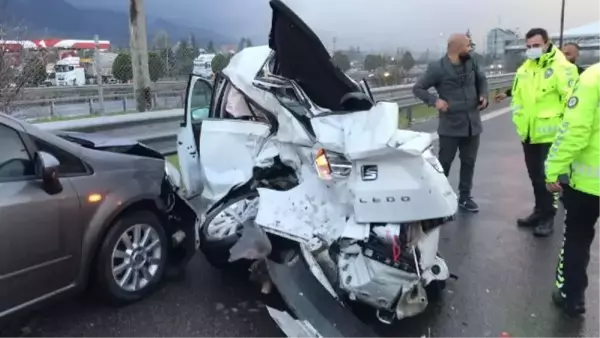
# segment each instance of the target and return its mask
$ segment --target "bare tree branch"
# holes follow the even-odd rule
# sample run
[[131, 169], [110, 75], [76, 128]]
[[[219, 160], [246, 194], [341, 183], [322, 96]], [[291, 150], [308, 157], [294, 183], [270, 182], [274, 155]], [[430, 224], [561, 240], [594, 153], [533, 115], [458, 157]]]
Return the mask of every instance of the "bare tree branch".
[[10, 114], [13, 110], [11, 103], [20, 98], [20, 93], [24, 87], [38, 85], [45, 80], [46, 54], [44, 51], [31, 51], [26, 48], [26, 40], [23, 39], [26, 28], [22, 23], [18, 23], [10, 22], [15, 20], [9, 20], [10, 12], [6, 9], [8, 4], [8, 0], [0, 0], [0, 20], [0, 111]]

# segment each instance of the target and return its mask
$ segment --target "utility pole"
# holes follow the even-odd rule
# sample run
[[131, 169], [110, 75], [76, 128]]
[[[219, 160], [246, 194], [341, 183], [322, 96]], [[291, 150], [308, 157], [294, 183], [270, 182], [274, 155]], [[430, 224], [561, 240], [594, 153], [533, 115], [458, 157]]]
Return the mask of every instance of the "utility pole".
[[171, 48], [168, 35], [165, 35], [165, 57], [166, 63], [165, 61], [166, 71], [166, 75], [168, 79], [170, 75], [169, 53], [170, 55], [171, 49]]
[[94, 39], [95, 43], [94, 56], [93, 68], [96, 78], [98, 89], [99, 100], [100, 106], [100, 113], [103, 115], [105, 112], [104, 100], [103, 89], [103, 83], [102, 76], [100, 73], [101, 68], [100, 61], [100, 53], [99, 49], [100, 45], [99, 40], [99, 36], [95, 34]]
[[565, 0], [562, 0], [561, 5], [561, 9], [560, 28], [560, 33], [559, 44], [559, 48], [562, 49], [563, 45], [564, 24], [565, 14]]
[[148, 53], [146, 27], [145, 11], [143, 5], [143, 0], [130, 0], [129, 16], [130, 20], [129, 24], [130, 30], [130, 50], [132, 63], [134, 94], [136, 99], [137, 108], [139, 112], [143, 112], [151, 108], [152, 102], [151, 84], [148, 65]]

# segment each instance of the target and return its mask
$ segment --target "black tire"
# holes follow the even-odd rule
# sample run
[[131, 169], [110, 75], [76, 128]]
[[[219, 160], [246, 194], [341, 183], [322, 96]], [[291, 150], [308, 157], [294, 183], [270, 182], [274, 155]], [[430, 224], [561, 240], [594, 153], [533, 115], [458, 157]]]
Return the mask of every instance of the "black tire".
[[440, 280], [434, 280], [429, 283], [425, 288], [425, 289], [427, 296], [429, 302], [435, 302], [440, 301], [443, 296], [443, 290], [445, 289], [446, 285], [446, 281]]
[[201, 227], [200, 234], [200, 248], [206, 259], [212, 266], [218, 269], [222, 269], [233, 266], [237, 266], [241, 264], [248, 265], [243, 262], [238, 262], [232, 265], [229, 261], [231, 247], [239, 240], [240, 234], [236, 234], [220, 239], [211, 238], [207, 231], [207, 225], [221, 212], [237, 202], [246, 199], [259, 197], [258, 191], [253, 190], [241, 194], [225, 201], [208, 213]]
[[[136, 211], [122, 216], [117, 219], [106, 235], [100, 248], [98, 253], [93, 279], [96, 294], [104, 301], [110, 304], [119, 305], [127, 304], [140, 300], [156, 290], [162, 281], [167, 263], [168, 247], [168, 241], [164, 230], [158, 218], [153, 212], [147, 211]], [[129, 291], [125, 290], [118, 285], [113, 276], [112, 269], [112, 253], [115, 246], [122, 234], [136, 224], [143, 224], [152, 227], [156, 232], [160, 241], [161, 251], [161, 257], [155, 274], [149, 282], [139, 290], [133, 291]]]

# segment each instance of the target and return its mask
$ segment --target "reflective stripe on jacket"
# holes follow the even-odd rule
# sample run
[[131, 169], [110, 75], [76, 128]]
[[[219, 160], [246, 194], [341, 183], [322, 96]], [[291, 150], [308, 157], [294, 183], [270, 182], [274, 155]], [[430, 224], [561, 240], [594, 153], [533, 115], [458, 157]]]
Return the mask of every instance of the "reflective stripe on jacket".
[[577, 67], [566, 59], [560, 50], [550, 44], [549, 51], [537, 60], [527, 60], [517, 71], [512, 90], [512, 101], [513, 121], [521, 141], [533, 143], [551, 143], [558, 130], [566, 100], [578, 76]]
[[559, 175], [567, 173], [570, 175], [570, 184], [574, 189], [600, 197], [600, 62], [588, 68], [574, 86], [571, 97], [568, 99], [561, 127], [554, 141], [545, 164], [546, 178], [547, 182], [556, 182]]

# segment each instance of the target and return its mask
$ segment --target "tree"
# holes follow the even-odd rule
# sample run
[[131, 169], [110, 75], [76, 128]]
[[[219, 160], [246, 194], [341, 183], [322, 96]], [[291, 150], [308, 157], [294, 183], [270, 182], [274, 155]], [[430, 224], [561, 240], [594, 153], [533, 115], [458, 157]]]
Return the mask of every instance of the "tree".
[[473, 41], [472, 38], [471, 33], [469, 28], [466, 33], [466, 35], [469, 39], [469, 43], [472, 50], [473, 51], [475, 51], [476, 45]]
[[229, 58], [226, 56], [222, 54], [218, 54], [212, 59], [211, 66], [212, 69], [214, 75], [220, 72], [227, 66], [229, 62]]
[[246, 47], [252, 47], [253, 45], [253, 44], [250, 38], [246, 38]]
[[187, 41], [183, 40], [179, 42], [178, 47], [175, 53], [176, 64], [175, 67], [175, 74], [186, 76], [192, 72], [194, 59], [199, 55], [198, 49], [194, 49]]
[[351, 65], [349, 59], [347, 55], [340, 51], [335, 51], [332, 57], [333, 62], [344, 72], [348, 71], [350, 69]]
[[38, 86], [42, 84], [46, 80], [47, 76], [46, 68], [46, 64], [42, 57], [34, 56], [26, 60], [22, 72], [22, 77], [26, 79], [26, 84], [33, 86]]
[[374, 70], [378, 68], [383, 67], [386, 65], [385, 59], [382, 55], [370, 54], [366, 56], [364, 63], [364, 68], [367, 70]]
[[126, 82], [133, 79], [132, 64], [132, 60], [130, 55], [126, 53], [119, 53], [115, 59], [112, 66], [112, 73], [114, 77], [118, 80], [122, 82]]
[[153, 48], [156, 50], [163, 50], [170, 47], [170, 44], [168, 34], [165, 30], [161, 30], [155, 34], [153, 41]]
[[400, 62], [401, 67], [407, 72], [409, 72], [415, 65], [415, 60], [410, 52], [411, 51], [406, 51], [403, 55]]
[[165, 75], [165, 66], [163, 61], [161, 57], [158, 53], [154, 52], [150, 52], [148, 55], [148, 63], [150, 78], [152, 82], [156, 82]]
[[191, 33], [190, 36], [190, 42], [191, 48], [198, 50], [198, 46], [195, 34]]
[[216, 51], [214, 45], [214, 43], [211, 39], [208, 43], [207, 48], [207, 52], [210, 53], [215, 53]]
[[242, 50], [246, 47], [246, 39], [247, 38], [243, 37], [238, 44], [237, 52], [238, 50], [238, 52]]
[[169, 49], [164, 49], [159, 51], [158, 55], [159, 55], [161, 60], [164, 67], [164, 74], [168, 77], [176, 66], [176, 59], [175, 54], [171, 48], [167, 48]]

